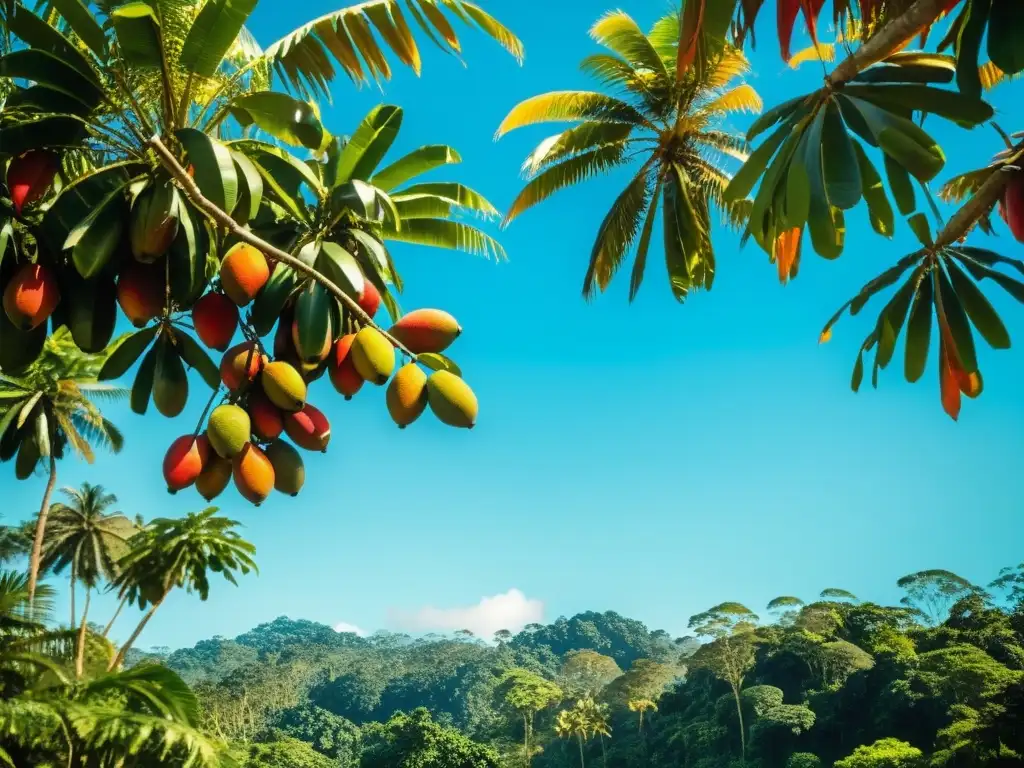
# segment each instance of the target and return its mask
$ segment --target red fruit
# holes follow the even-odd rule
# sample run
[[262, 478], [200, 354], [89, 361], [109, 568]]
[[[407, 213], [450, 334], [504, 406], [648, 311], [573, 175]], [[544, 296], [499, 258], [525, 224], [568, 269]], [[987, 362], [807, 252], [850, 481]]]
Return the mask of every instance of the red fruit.
[[358, 305], [372, 318], [373, 318], [380, 306], [382, 299], [381, 295], [374, 285], [368, 280], [364, 280], [364, 285], [363, 290], [357, 300]]
[[403, 316], [390, 328], [390, 333], [414, 353], [441, 353], [458, 337], [462, 330], [455, 318], [445, 311], [436, 309], [418, 309]]
[[168, 491], [172, 494], [193, 484], [201, 474], [210, 456], [210, 444], [205, 435], [195, 436], [189, 433], [174, 440], [166, 453], [163, 463], [163, 475], [168, 487]]
[[24, 206], [34, 202], [41, 198], [52, 183], [58, 168], [58, 161], [56, 155], [44, 150], [33, 150], [14, 158], [9, 165], [7, 173], [7, 182], [16, 213], [20, 214]]
[[239, 319], [239, 309], [226, 295], [218, 293], [208, 293], [200, 298], [192, 308], [192, 321], [198, 336], [206, 346], [222, 351], [226, 350], [237, 328]]
[[267, 442], [277, 439], [284, 429], [282, 412], [260, 391], [254, 391], [248, 399], [247, 410], [250, 417], [252, 431], [255, 436], [261, 440]]
[[284, 428], [286, 433], [296, 445], [306, 450], [325, 452], [330, 438], [330, 425], [324, 414], [314, 407], [307, 403], [301, 411], [284, 415]]
[[123, 312], [136, 327], [142, 327], [150, 320], [161, 315], [165, 306], [165, 293], [164, 270], [162, 266], [154, 266], [133, 262], [128, 262], [119, 277], [117, 284], [117, 300]]
[[4, 290], [3, 299], [3, 307], [12, 324], [24, 331], [33, 329], [45, 322], [56, 307], [60, 300], [60, 292], [55, 278], [48, 268], [39, 264], [24, 264], [16, 272]]
[[1024, 172], [1014, 172], [1010, 180], [1005, 187], [1003, 202], [1006, 222], [1014, 237], [1020, 242], [1024, 242]]
[[266, 355], [261, 354], [255, 342], [246, 342], [228, 349], [225, 353], [220, 365], [220, 372], [222, 381], [229, 390], [237, 390], [246, 382], [254, 381], [267, 360]]
[[365, 381], [355, 368], [350, 351], [356, 334], [347, 334], [337, 340], [328, 359], [330, 380], [337, 391], [348, 400], [357, 393]]

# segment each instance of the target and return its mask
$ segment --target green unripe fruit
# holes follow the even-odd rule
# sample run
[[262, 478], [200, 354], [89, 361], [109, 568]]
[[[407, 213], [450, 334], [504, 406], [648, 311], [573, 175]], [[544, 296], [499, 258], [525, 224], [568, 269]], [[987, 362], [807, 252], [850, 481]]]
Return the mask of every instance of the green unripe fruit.
[[249, 414], [242, 407], [232, 404], [223, 404], [214, 409], [209, 418], [206, 432], [213, 450], [223, 458], [232, 458], [241, 452], [249, 440], [251, 428]]
[[304, 462], [298, 451], [290, 443], [278, 439], [267, 446], [265, 453], [274, 470], [274, 488], [279, 492], [294, 496], [298, 494], [304, 484], [305, 477]]
[[158, 350], [153, 382], [152, 399], [158, 411], [165, 417], [174, 418], [183, 411], [188, 397], [188, 381], [186, 371], [177, 351], [167, 342]]

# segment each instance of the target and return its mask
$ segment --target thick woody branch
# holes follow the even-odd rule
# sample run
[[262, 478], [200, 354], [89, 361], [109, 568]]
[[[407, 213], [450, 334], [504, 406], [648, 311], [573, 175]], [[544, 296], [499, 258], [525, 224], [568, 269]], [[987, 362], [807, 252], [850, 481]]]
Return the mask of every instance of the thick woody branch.
[[[1006, 184], [1010, 180], [1011, 170], [1002, 165], [993, 167], [988, 177], [965, 204], [959, 208], [938, 234], [935, 240], [936, 247], [945, 247], [951, 245], [964, 237], [1001, 197]], [[1024, 151], [1024, 140], [1016, 144], [1011, 151], [1011, 155]]]
[[840, 85], [849, 81], [865, 68], [889, 56], [924, 27], [933, 23], [944, 10], [949, 0], [918, 0], [900, 16], [886, 23], [882, 29], [839, 64], [827, 78], [832, 86]]
[[296, 257], [272, 245], [237, 223], [230, 215], [203, 196], [198, 186], [158, 136], [154, 135], [148, 142], [164, 166], [181, 186], [191, 201], [220, 225], [234, 234], [240, 239], [258, 249], [269, 258], [287, 265], [321, 284], [364, 324], [374, 328], [394, 347], [415, 361], [418, 357], [393, 336], [375, 323], [353, 298], [322, 274]]

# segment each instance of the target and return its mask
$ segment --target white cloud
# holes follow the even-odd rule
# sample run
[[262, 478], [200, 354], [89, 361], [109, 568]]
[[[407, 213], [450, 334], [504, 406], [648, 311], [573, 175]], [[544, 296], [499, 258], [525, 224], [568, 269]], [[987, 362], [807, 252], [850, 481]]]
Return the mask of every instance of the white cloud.
[[467, 629], [479, 637], [489, 639], [497, 630], [506, 629], [514, 633], [519, 631], [527, 624], [542, 621], [544, 613], [543, 601], [526, 597], [522, 591], [514, 588], [505, 593], [482, 597], [477, 604], [465, 607], [443, 608], [427, 606], [411, 613], [393, 609], [389, 612], [391, 623], [406, 631], [452, 631]]
[[368, 634], [365, 630], [353, 624], [346, 622], [340, 622], [334, 625], [334, 630], [339, 633], [353, 633], [362, 638]]

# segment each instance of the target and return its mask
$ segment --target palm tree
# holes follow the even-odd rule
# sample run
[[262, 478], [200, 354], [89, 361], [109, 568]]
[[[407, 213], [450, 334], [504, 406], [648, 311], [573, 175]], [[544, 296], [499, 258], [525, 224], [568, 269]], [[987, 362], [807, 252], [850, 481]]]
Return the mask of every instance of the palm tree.
[[639, 731], [643, 733], [643, 724], [645, 713], [648, 711], [658, 712], [657, 703], [650, 699], [643, 698], [637, 699], [630, 699], [627, 704], [630, 711], [639, 713]]
[[585, 761], [583, 747], [585, 741], [589, 740], [591, 732], [591, 725], [586, 712], [580, 706], [580, 700], [572, 708], [561, 710], [556, 717], [555, 732], [559, 737], [568, 739], [575, 738], [578, 744], [581, 768], [585, 768]]
[[135, 629], [110, 663], [109, 669], [116, 669], [159, 607], [176, 586], [198, 594], [201, 600], [207, 600], [209, 592], [209, 571], [219, 573], [232, 584], [237, 584], [234, 574], [236, 570], [244, 574], [258, 570], [251, 557], [256, 548], [233, 530], [239, 523], [217, 515], [217, 507], [210, 507], [201, 512], [189, 514], [183, 519], [157, 518], [132, 539], [130, 550], [120, 562], [121, 571], [116, 580], [122, 597], [138, 604], [141, 610], [150, 606]]
[[46, 462], [48, 478], [36, 523], [30, 558], [28, 589], [31, 600], [35, 592], [42, 559], [42, 550], [52, 494], [57, 480], [57, 460], [63, 458], [67, 446], [91, 464], [94, 459], [94, 445], [119, 453], [123, 444], [122, 434], [101, 412], [95, 400], [99, 398], [116, 399], [127, 397], [128, 389], [99, 382], [96, 377], [108, 355], [84, 353], [75, 345], [67, 328], [63, 327], [46, 339], [41, 354], [20, 377], [0, 375], [0, 459], [11, 460], [17, 451], [16, 474], [21, 478], [29, 476], [40, 462]]
[[92, 591], [103, 581], [111, 583], [118, 573], [117, 561], [128, 552], [128, 542], [138, 530], [131, 520], [120, 512], [106, 513], [107, 509], [117, 502], [116, 496], [106, 492], [103, 486], [84, 483], [80, 489], [62, 488], [69, 504], [55, 504], [52, 508], [43, 551], [42, 568], [58, 574], [70, 565], [71, 627], [76, 626], [75, 597], [76, 582], [80, 581], [85, 586], [86, 594], [76, 642], [76, 675], [82, 676], [88, 613]]
[[605, 15], [590, 29], [593, 38], [610, 51], [586, 57], [580, 67], [609, 91], [554, 91], [525, 100], [513, 108], [497, 130], [498, 137], [518, 127], [545, 122], [573, 122], [577, 125], [542, 141], [523, 164], [529, 181], [510, 207], [504, 224], [556, 192], [616, 167], [640, 164], [630, 182], [617, 198], [600, 225], [583, 282], [583, 296], [591, 299], [596, 288], [604, 292], [630, 250], [636, 249], [629, 293], [631, 301], [640, 287], [660, 201], [669, 280], [675, 298], [682, 303], [691, 289], [710, 288], [715, 274], [715, 258], [711, 240], [711, 208], [717, 208], [733, 226], [743, 225], [749, 202], [727, 203], [722, 195], [731, 177], [721, 163], [722, 155], [746, 159], [746, 143], [742, 136], [724, 129], [723, 118], [737, 111], [760, 111], [761, 100], [750, 84], [729, 85], [750, 68], [741, 51], [729, 46], [710, 56], [702, 66], [680, 66], [680, 20], [678, 12], [662, 17], [645, 36], [633, 19], [620, 10]]

